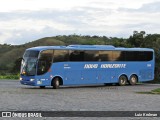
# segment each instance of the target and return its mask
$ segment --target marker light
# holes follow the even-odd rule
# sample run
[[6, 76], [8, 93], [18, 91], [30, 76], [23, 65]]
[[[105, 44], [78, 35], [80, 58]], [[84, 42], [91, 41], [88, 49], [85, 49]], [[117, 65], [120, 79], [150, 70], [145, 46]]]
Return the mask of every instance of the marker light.
[[30, 79], [30, 81], [34, 81], [36, 79]]

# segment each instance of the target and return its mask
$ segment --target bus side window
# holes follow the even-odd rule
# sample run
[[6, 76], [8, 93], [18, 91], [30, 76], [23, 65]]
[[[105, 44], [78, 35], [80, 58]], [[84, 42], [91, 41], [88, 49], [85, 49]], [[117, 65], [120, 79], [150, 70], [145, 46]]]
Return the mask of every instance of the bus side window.
[[112, 51], [99, 51], [99, 61], [112, 61]]
[[137, 54], [139, 54], [135, 52], [137, 51], [126, 51], [126, 61], [137, 61]]
[[121, 51], [113, 51], [112, 58], [113, 56], [113, 61], [119, 61], [119, 59], [121, 55]]
[[89, 51], [85, 51], [84, 57], [84, 61], [98, 61], [99, 59], [99, 55], [98, 51], [89, 50], [91, 51], [87, 50]]
[[145, 51], [146, 61], [154, 60], [153, 59], [153, 52], [151, 51]]
[[119, 51], [119, 55], [120, 54], [116, 61], [126, 61], [126, 52], [124, 51]]
[[84, 61], [84, 51], [74, 50], [75, 51], [70, 51], [70, 61]]
[[41, 75], [47, 72], [51, 66], [52, 62], [53, 52], [53, 50], [44, 50], [46, 51], [42, 51], [40, 54], [40, 57], [38, 63], [38, 69], [37, 74], [40, 75]]
[[53, 62], [59, 62], [68, 61], [69, 54], [68, 50], [54, 50], [54, 53]]

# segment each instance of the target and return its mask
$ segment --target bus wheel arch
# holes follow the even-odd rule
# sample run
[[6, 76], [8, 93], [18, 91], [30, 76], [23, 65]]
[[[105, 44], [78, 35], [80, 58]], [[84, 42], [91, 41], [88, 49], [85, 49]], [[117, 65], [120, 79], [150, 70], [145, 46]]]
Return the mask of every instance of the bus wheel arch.
[[130, 85], [136, 85], [136, 84], [138, 81], [138, 76], [136, 74], [132, 74], [130, 77], [129, 82]]
[[52, 79], [51, 86], [53, 86], [54, 89], [58, 89], [60, 85], [63, 85], [63, 81], [61, 77], [57, 76], [56, 76]]
[[127, 83], [128, 79], [127, 75], [123, 74], [119, 76], [118, 83], [120, 86], [125, 86]]

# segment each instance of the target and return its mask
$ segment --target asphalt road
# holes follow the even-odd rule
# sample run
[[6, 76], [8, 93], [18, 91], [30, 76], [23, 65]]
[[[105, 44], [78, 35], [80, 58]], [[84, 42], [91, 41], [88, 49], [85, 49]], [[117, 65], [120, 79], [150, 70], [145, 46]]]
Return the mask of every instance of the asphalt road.
[[[52, 87], [47, 87], [44, 89], [40, 89], [39, 87], [27, 86], [21, 85], [18, 80], [0, 80], [0, 110], [3, 111], [160, 111], [160, 95], [144, 94], [138, 94], [135, 92], [147, 91], [154, 90], [152, 89], [160, 88], [160, 84], [140, 84], [133, 86], [114, 86], [110, 85], [106, 86], [102, 85], [92, 86], [74, 86], [67, 87], [69, 86], [60, 87], [60, 89], [52, 89]], [[108, 118], [100, 118], [103, 119], [110, 119]], [[65, 119], [63, 118], [56, 118], [59, 119]], [[145, 119], [151, 119], [149, 118], [142, 118]], [[99, 119], [97, 118], [91, 118], [94, 119]], [[70, 119], [74, 119], [72, 118], [67, 118]], [[89, 118], [84, 118], [87, 119], [91, 119]], [[130, 118], [132, 120], [134, 120], [135, 118], [134, 119]], [[112, 119], [116, 119], [118, 118], [114, 118]], [[139, 118], [135, 119], [139, 120]], [[50, 118], [45, 118], [48, 119]], [[129, 118], [124, 118], [127, 119]]]

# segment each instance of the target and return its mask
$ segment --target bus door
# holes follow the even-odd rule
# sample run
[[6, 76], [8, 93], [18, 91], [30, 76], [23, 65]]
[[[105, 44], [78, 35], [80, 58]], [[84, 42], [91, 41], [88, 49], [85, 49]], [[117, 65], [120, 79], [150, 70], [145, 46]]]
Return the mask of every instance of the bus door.
[[53, 51], [51, 50], [44, 50], [46, 51], [42, 51], [40, 54], [40, 56], [37, 63], [37, 80], [40, 82], [36, 82], [39, 84], [43, 86], [48, 85], [50, 84], [50, 80], [51, 70], [50, 70], [52, 63], [52, 59]]

